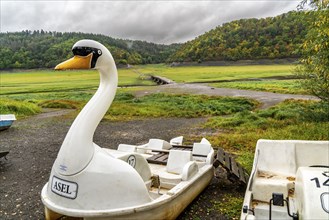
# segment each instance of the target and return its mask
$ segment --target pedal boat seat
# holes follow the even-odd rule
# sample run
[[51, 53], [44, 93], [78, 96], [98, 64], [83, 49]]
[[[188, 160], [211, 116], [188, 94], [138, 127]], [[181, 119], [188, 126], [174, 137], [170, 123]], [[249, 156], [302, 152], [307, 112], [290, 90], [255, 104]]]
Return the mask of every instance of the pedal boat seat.
[[186, 181], [188, 180], [195, 175], [198, 171], [198, 166], [196, 162], [192, 160], [192, 152], [190, 151], [174, 150], [170, 150], [169, 153], [166, 169], [163, 171], [159, 173], [160, 181], [162, 187], [170, 189], [182, 181]]

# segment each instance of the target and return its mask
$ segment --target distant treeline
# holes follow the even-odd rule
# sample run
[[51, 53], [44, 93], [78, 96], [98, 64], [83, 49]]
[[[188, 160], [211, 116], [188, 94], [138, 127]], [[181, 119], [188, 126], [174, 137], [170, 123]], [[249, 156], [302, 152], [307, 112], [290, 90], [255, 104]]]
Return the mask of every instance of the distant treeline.
[[83, 39], [92, 39], [100, 42], [106, 46], [111, 52], [117, 64], [140, 64], [161, 63], [165, 62], [172, 53], [180, 46], [179, 44], [165, 45], [151, 43], [143, 41], [137, 41], [117, 39], [107, 36], [98, 34], [74, 33], [48, 32], [41, 30], [34, 31], [26, 30], [26, 31], [10, 33], [0, 33], [0, 69], [23, 68], [27, 69], [36, 68], [49, 68], [53, 67], [64, 60], [72, 56], [71, 48], [76, 41]]
[[146, 64], [155, 63], [192, 61], [196, 62], [213, 61], [260, 59], [295, 58], [300, 56], [298, 49], [301, 45], [308, 30], [311, 17], [304, 12], [290, 12], [279, 16], [260, 19], [243, 19], [230, 22], [217, 27], [191, 41], [181, 44], [163, 45], [141, 41], [137, 41], [118, 39], [103, 35], [97, 34], [51, 32], [26, 30], [26, 31], [10, 33], [0, 33], [0, 69], [25, 68], [23, 69], [40, 68], [50, 68], [64, 60], [72, 56], [71, 49], [73, 44], [80, 39], [92, 39], [100, 42], [106, 46], [111, 52], [117, 64]]
[[168, 61], [184, 62], [195, 61], [193, 62], [230, 60], [230, 61], [243, 60], [286, 58], [296, 58], [300, 56], [299, 49], [310, 26], [311, 16], [304, 12], [299, 12], [293, 11], [278, 16], [259, 19], [243, 19], [230, 22], [217, 27], [191, 41], [187, 42], [170, 57]]

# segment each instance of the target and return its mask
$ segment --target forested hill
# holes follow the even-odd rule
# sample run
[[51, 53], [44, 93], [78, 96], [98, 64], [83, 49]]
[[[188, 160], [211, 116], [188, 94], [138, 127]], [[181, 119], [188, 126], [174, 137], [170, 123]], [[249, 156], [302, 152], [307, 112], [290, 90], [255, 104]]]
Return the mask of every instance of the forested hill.
[[243, 19], [230, 22], [217, 27], [191, 41], [184, 44], [161, 45], [142, 41], [137, 41], [117, 39], [108, 36], [92, 34], [78, 33], [67, 33], [36, 31], [26, 31], [11, 33], [0, 33], [0, 69], [25, 68], [25, 69], [36, 68], [51, 68], [62, 61], [72, 56], [71, 49], [72, 45], [77, 41], [81, 39], [92, 39], [103, 43], [111, 52], [117, 64], [141, 64], [169, 62], [196, 61], [194, 62], [211, 61], [234, 60], [261, 59], [288, 58], [300, 57], [297, 50], [301, 45], [309, 27], [309, 24], [312, 17], [304, 12], [290, 12], [279, 16], [260, 19]]
[[45, 31], [30, 31], [26, 31], [10, 33], [0, 33], [0, 69], [25, 68], [23, 69], [40, 68], [53, 68], [55, 65], [72, 56], [71, 48], [76, 41], [83, 39], [92, 39], [100, 42], [106, 46], [111, 52], [117, 64], [135, 64], [158, 63], [165, 62], [172, 53], [180, 46], [179, 44], [165, 45], [150, 43], [143, 41], [137, 41], [117, 39], [102, 35], [79, 33], [43, 32]]
[[170, 57], [168, 61], [174, 62], [191, 61], [200, 62], [204, 61], [237, 60], [260, 59], [287, 58], [299, 57], [297, 50], [300, 47], [307, 32], [311, 18], [310, 15], [303, 12], [291, 12], [275, 17], [271, 17], [260, 19], [243, 19], [230, 22], [217, 27], [191, 41], [186, 43]]

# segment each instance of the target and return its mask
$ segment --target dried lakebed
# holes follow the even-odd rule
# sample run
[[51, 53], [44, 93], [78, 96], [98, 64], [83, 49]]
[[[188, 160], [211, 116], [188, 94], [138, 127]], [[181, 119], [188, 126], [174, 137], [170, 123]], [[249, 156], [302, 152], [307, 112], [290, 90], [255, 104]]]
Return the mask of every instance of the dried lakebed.
[[[10, 129], [0, 133], [0, 150], [9, 150], [8, 160], [0, 159], [0, 219], [44, 219], [43, 208], [40, 197], [40, 193], [43, 186], [48, 180], [51, 168], [64, 138], [72, 122], [72, 118], [65, 115], [70, 114], [70, 110], [63, 110], [58, 112], [48, 112], [22, 120], [16, 121]], [[119, 122], [102, 121], [95, 132], [94, 142], [103, 147], [110, 148], [116, 148], [120, 143], [133, 144], [142, 144], [147, 142], [149, 138], [160, 138], [169, 141], [172, 137], [183, 135], [190, 138], [201, 137], [208, 134], [205, 129], [201, 129], [199, 125], [206, 119], [160, 118], [162, 119], [153, 119]], [[136, 92], [137, 97], [153, 93], [164, 92], [178, 94], [184, 93], [193, 94], [201, 94], [219, 96], [236, 96], [256, 99], [262, 103], [261, 108], [267, 108], [287, 99], [316, 99], [315, 97], [309, 96], [281, 94], [244, 90], [213, 88], [200, 84], [171, 84], [162, 86], [150, 87], [146, 90]], [[223, 197], [226, 193], [243, 195], [244, 190], [236, 188], [234, 184], [227, 181], [223, 173], [216, 173], [223, 178], [214, 178], [210, 184], [177, 219], [228, 219], [213, 208], [212, 201], [221, 202]]]
[[[1, 146], [1, 150], [9, 150], [8, 160], [0, 159], [0, 219], [44, 219], [43, 206], [40, 197], [40, 193], [43, 186], [48, 180], [51, 168], [63, 140], [72, 122], [72, 117], [67, 117], [59, 112], [57, 113], [46, 113], [18, 121], [9, 129], [0, 133]], [[110, 148], [116, 148], [120, 143], [135, 144], [142, 144], [147, 142], [149, 138], [159, 138], [168, 140], [176, 136], [183, 135], [194, 138], [206, 132], [198, 127], [206, 119], [161, 118], [163, 119], [151, 119], [134, 121], [120, 122], [102, 121], [96, 131], [94, 138], [95, 143], [103, 147]], [[212, 182], [203, 192], [181, 215], [178, 219], [228, 219], [212, 208], [210, 201], [215, 200], [219, 200], [225, 192], [235, 190], [234, 186], [226, 182], [225, 178], [222, 179], [214, 178]], [[240, 190], [235, 193], [242, 193]]]

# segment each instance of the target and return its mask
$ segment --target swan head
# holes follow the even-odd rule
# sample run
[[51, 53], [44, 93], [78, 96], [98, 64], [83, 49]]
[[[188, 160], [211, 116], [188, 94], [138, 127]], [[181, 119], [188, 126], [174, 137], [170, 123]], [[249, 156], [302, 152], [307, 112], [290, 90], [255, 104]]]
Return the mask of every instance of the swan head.
[[74, 57], [57, 65], [54, 70], [77, 69], [100, 69], [105, 68], [108, 66], [115, 66], [113, 58], [111, 54], [105, 46], [98, 42], [93, 40], [80, 40], [73, 45], [72, 50]]

